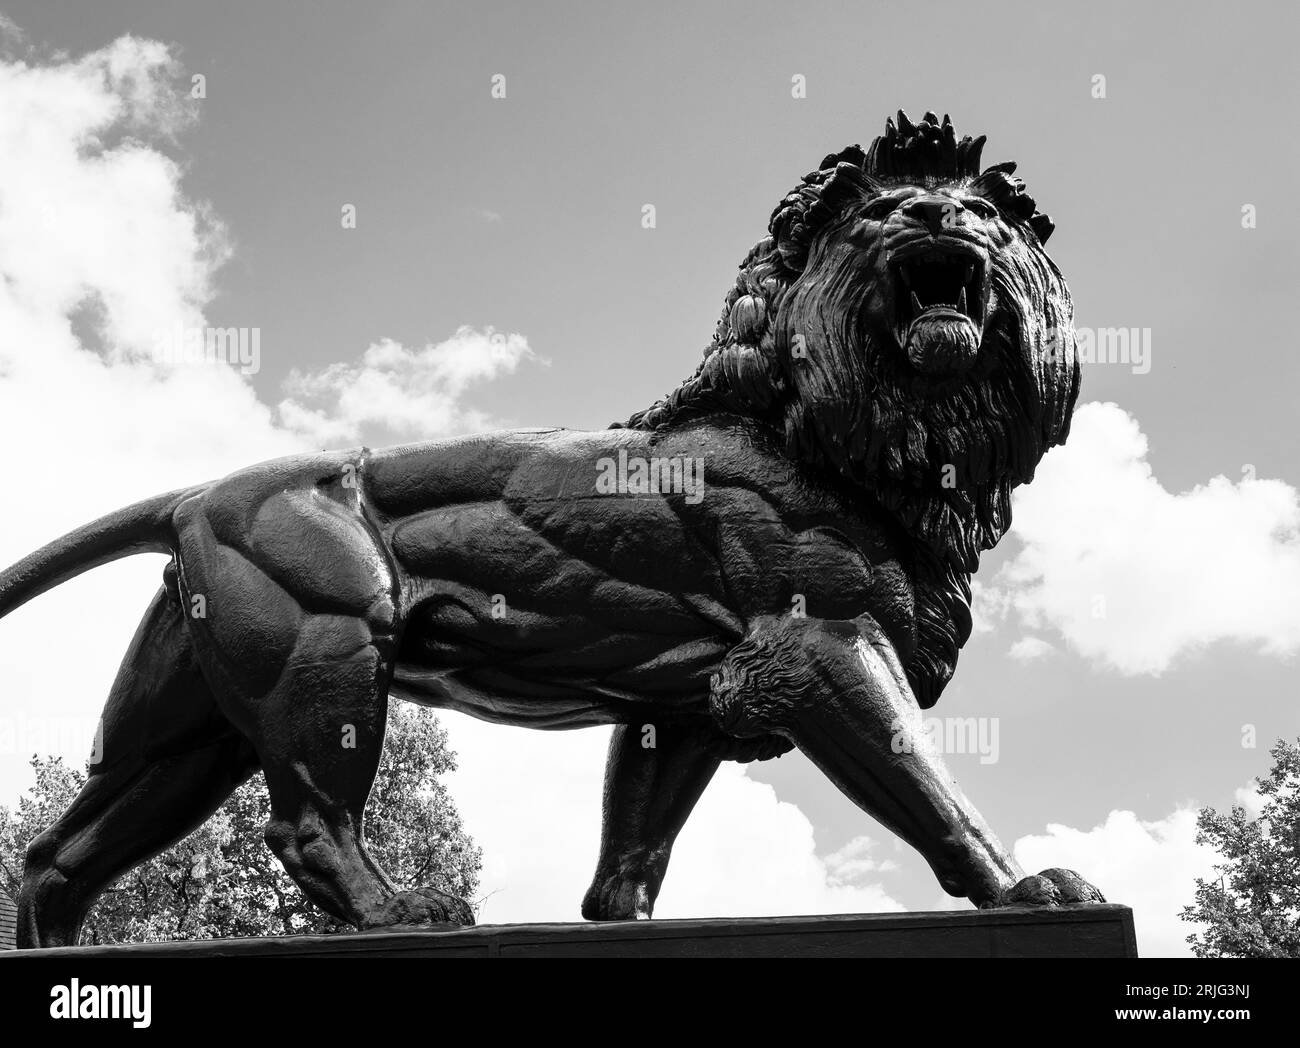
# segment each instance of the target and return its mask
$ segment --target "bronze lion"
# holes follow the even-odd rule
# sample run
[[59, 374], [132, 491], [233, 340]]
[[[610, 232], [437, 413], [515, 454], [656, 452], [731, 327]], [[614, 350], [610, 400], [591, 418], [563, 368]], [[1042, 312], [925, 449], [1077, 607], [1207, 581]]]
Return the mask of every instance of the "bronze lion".
[[615, 724], [607, 768], [600, 859], [581, 911], [590, 920], [650, 917], [677, 834], [721, 761], [765, 759], [798, 747], [853, 801], [920, 851], [946, 891], [981, 906], [1099, 902], [1101, 894], [1069, 870], [1025, 878], [920, 735], [921, 710], [938, 700], [970, 631], [970, 575], [1010, 525], [1010, 493], [1067, 434], [1079, 383], [1069, 291], [1043, 247], [1052, 228], [1008, 163], [979, 170], [983, 139], [960, 138], [931, 112], [915, 125], [902, 113], [871, 146], [828, 155], [774, 210], [767, 235], [746, 256], [699, 370], [663, 401], [608, 431], [524, 430], [391, 448], [293, 456], [137, 504], [70, 534], [0, 574], [0, 616], [84, 570], [140, 550], [171, 553], [163, 582], [128, 651], [103, 713], [102, 757], [74, 804], [30, 846], [19, 905], [22, 946], [72, 944], [94, 898], [123, 873], [193, 830], [256, 769], [264, 770], [273, 810], [265, 838], [301, 889], [323, 910], [358, 927], [473, 922], [469, 906], [432, 888], [398, 892], [366, 852], [361, 818], [381, 753], [389, 695], [506, 724], [553, 730]]

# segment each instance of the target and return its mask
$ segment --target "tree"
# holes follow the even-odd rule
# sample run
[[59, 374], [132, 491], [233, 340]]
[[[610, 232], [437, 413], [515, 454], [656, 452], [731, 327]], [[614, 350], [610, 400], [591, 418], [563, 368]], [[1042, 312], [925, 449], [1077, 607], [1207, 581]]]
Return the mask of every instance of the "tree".
[[[270, 810], [263, 776], [259, 773], [238, 789], [206, 823], [181, 842], [127, 874], [102, 895], [88, 915], [81, 941], [90, 944], [281, 934], [327, 933], [343, 928], [305, 898], [261, 839]], [[440, 777], [455, 769], [455, 754], [448, 749], [445, 730], [429, 711], [400, 702], [390, 706], [384, 754], [366, 812], [366, 841], [372, 854], [400, 888], [432, 886], [471, 900], [477, 890], [482, 855], [463, 828], [459, 814]], [[0, 886], [17, 899], [27, 844], [62, 813], [87, 780], [84, 773], [65, 765], [59, 757], [31, 758], [36, 782], [13, 811], [0, 806]]]
[[1208, 881], [1198, 878], [1195, 905], [1183, 908], [1182, 919], [1205, 925], [1202, 935], [1192, 934], [1187, 939], [1197, 957], [1300, 957], [1300, 747], [1282, 739], [1270, 751], [1275, 763], [1267, 777], [1258, 779], [1258, 791], [1266, 800], [1257, 819], [1248, 819], [1245, 809], [1237, 805], [1225, 816], [1208, 807], [1199, 813], [1197, 843], [1212, 845], [1227, 860], [1215, 867], [1219, 879]]

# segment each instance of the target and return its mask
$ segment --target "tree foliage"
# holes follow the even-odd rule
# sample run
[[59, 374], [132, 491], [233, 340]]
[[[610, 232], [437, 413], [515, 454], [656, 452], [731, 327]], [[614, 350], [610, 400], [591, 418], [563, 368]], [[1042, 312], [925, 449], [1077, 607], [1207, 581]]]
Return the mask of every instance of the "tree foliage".
[[[305, 898], [261, 838], [271, 810], [263, 776], [259, 773], [238, 789], [206, 823], [182, 841], [119, 879], [95, 904], [82, 931], [83, 944], [333, 932], [341, 927]], [[455, 769], [455, 754], [448, 749], [445, 730], [429, 711], [395, 702], [390, 709], [383, 759], [367, 805], [366, 839], [369, 850], [399, 888], [431, 886], [471, 900], [477, 891], [481, 859], [440, 777]], [[62, 814], [86, 781], [86, 775], [55, 757], [32, 757], [35, 783], [14, 809], [0, 807], [0, 886], [17, 899], [27, 844]]]
[[1197, 879], [1196, 903], [1183, 909], [1182, 919], [1204, 925], [1203, 930], [1186, 938], [1197, 957], [1300, 957], [1300, 746], [1281, 739], [1270, 751], [1275, 763], [1267, 776], [1256, 780], [1264, 803], [1258, 818], [1250, 820], [1245, 809], [1235, 805], [1227, 815], [1208, 807], [1199, 813], [1197, 843], [1213, 846], [1226, 861], [1216, 865], [1218, 880]]

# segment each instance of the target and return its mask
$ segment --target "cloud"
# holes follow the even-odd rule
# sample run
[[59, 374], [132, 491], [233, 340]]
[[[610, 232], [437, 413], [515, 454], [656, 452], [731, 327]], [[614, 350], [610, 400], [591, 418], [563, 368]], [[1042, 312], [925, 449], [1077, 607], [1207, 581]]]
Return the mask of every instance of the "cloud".
[[[301, 440], [276, 428], [246, 382], [228, 368], [172, 368], [151, 359], [155, 331], [203, 325], [203, 308], [211, 296], [215, 271], [230, 253], [225, 229], [181, 188], [181, 167], [162, 150], [191, 120], [168, 87], [176, 66], [165, 45], [125, 36], [76, 60], [63, 56], [43, 64], [0, 61], [0, 154], [15, 159], [0, 168], [0, 438], [6, 448], [6, 525], [0, 533], [0, 562], [7, 564], [86, 520], [151, 494], [218, 476], [246, 462], [299, 450]], [[4, 716], [18, 723], [91, 721], [97, 714], [135, 624], [160, 580], [161, 557], [125, 561], [76, 580], [0, 622], [0, 677], [6, 682]], [[26, 753], [6, 753], [0, 761], [0, 781], [12, 791], [26, 778]]]
[[0, 11], [0, 45], [14, 52], [26, 44], [26, 36], [22, 29], [6, 14]]
[[1004, 588], [990, 585], [978, 579], [971, 579], [972, 597], [971, 607], [972, 617], [972, 628], [974, 633], [985, 633], [994, 631], [1000, 622], [1005, 619], [1010, 609], [1011, 593]]
[[293, 371], [286, 381], [287, 398], [278, 407], [280, 422], [319, 445], [355, 442], [365, 433], [375, 432], [402, 439], [431, 438], [448, 434], [497, 428], [490, 415], [463, 405], [460, 397], [470, 386], [513, 373], [522, 362], [539, 360], [523, 335], [461, 326], [450, 339], [413, 351], [387, 338], [368, 347], [358, 364], [333, 364], [321, 371], [308, 373]]
[[1009, 656], [1017, 661], [1024, 662], [1032, 661], [1046, 657], [1056, 651], [1054, 646], [1036, 637], [1028, 636], [1019, 639], [1011, 645], [1008, 652]]
[[1211, 848], [1195, 844], [1197, 808], [1182, 805], [1165, 818], [1151, 822], [1142, 821], [1131, 811], [1111, 811], [1103, 824], [1086, 831], [1050, 823], [1045, 834], [1018, 839], [1013, 850], [1024, 870], [1034, 872], [1055, 866], [1074, 869], [1099, 888], [1108, 900], [1133, 908], [1139, 951], [1141, 956], [1192, 956], [1185, 938], [1198, 928], [1178, 917], [1183, 907], [1194, 902], [1196, 877], [1209, 878], [1217, 855]]
[[[211, 276], [229, 250], [219, 225], [179, 194], [179, 168], [170, 158], [133, 137], [152, 126], [155, 138], [169, 136], [184, 126], [189, 114], [165, 89], [175, 67], [163, 45], [126, 37], [77, 61], [43, 67], [0, 62], [0, 141], [12, 159], [0, 172], [0, 268], [6, 279], [2, 303], [6, 319], [0, 361], [45, 362], [59, 350], [74, 351], [79, 348], [49, 322], [64, 322], [77, 306], [94, 300], [106, 342], [117, 359], [150, 348], [154, 329], [196, 323], [201, 305], [209, 297]], [[42, 344], [28, 346], [10, 324], [41, 328]]]
[[1259, 818], [1268, 799], [1260, 793], [1257, 781], [1237, 789], [1234, 794], [1234, 805], [1244, 808], [1248, 818], [1254, 820]]
[[772, 786], [749, 779], [742, 766], [724, 763], [681, 834], [655, 915], [662, 917], [725, 916], [772, 916], [830, 913], [895, 912], [905, 908], [888, 894], [878, 875], [894, 869], [891, 863], [870, 861], [866, 856], [872, 845], [864, 837], [855, 840], [825, 859], [817, 855], [812, 824], [797, 806], [779, 801]]
[[1089, 403], [1076, 412], [1069, 443], [1048, 455], [1034, 483], [1017, 492], [1012, 533], [1021, 547], [994, 582], [976, 595], [983, 616], [997, 616], [1009, 608], [1030, 629], [1056, 628], [1074, 650], [1124, 674], [1159, 674], [1180, 658], [1216, 642], [1237, 642], [1274, 656], [1290, 656], [1300, 644], [1300, 504], [1300, 493], [1282, 481], [1256, 479], [1248, 473], [1236, 482], [1220, 475], [1184, 493], [1171, 493], [1160, 484], [1147, 461], [1148, 443], [1134, 418], [1112, 403]]
[[[488, 725], [453, 713], [444, 715], [460, 763], [449, 784], [469, 828], [484, 851], [482, 923], [532, 922], [580, 920], [580, 903], [594, 873], [599, 847], [603, 766], [609, 734], [605, 729], [555, 733]], [[898, 911], [903, 908], [878, 881], [894, 864], [870, 860], [871, 843], [861, 837], [825, 860], [817, 856], [812, 825], [796, 806], [779, 801], [771, 786], [751, 780], [739, 764], [723, 764], [678, 839], [655, 915], [664, 918]]]
[[166, 86], [176, 67], [164, 45], [125, 36], [97, 52], [44, 65], [0, 62], [0, 152], [23, 161], [0, 166], [0, 428], [7, 447], [24, 449], [7, 461], [7, 488], [22, 493], [23, 512], [9, 515], [0, 544], [0, 555], [15, 556], [93, 514], [171, 486], [208, 478], [239, 463], [256, 450], [263, 456], [287, 452], [299, 442], [271, 427], [271, 415], [237, 374], [227, 368], [172, 368], [151, 359], [156, 331], [203, 325], [203, 307], [211, 296], [215, 271], [230, 254], [225, 229], [180, 188], [180, 167], [156, 146], [185, 126], [187, 119]]
[[829, 881], [838, 884], [848, 884], [861, 881], [865, 878], [899, 870], [898, 864], [890, 860], [879, 860], [871, 857], [878, 845], [872, 838], [860, 836], [854, 838], [837, 851], [825, 857]]

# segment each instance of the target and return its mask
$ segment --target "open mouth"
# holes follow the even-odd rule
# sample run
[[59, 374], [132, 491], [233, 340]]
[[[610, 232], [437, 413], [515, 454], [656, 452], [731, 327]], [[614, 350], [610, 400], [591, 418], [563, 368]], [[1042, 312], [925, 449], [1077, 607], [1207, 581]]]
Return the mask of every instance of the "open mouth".
[[898, 342], [918, 369], [935, 375], [964, 370], [974, 362], [981, 339], [986, 305], [985, 267], [982, 255], [966, 247], [930, 244], [916, 249], [900, 251], [891, 262], [896, 292], [896, 333]]
[[898, 320], [903, 332], [927, 312], [936, 311], [963, 314], [978, 326], [982, 323], [984, 301], [982, 260], [973, 253], [940, 248], [931, 248], [894, 261], [896, 285], [900, 290]]

